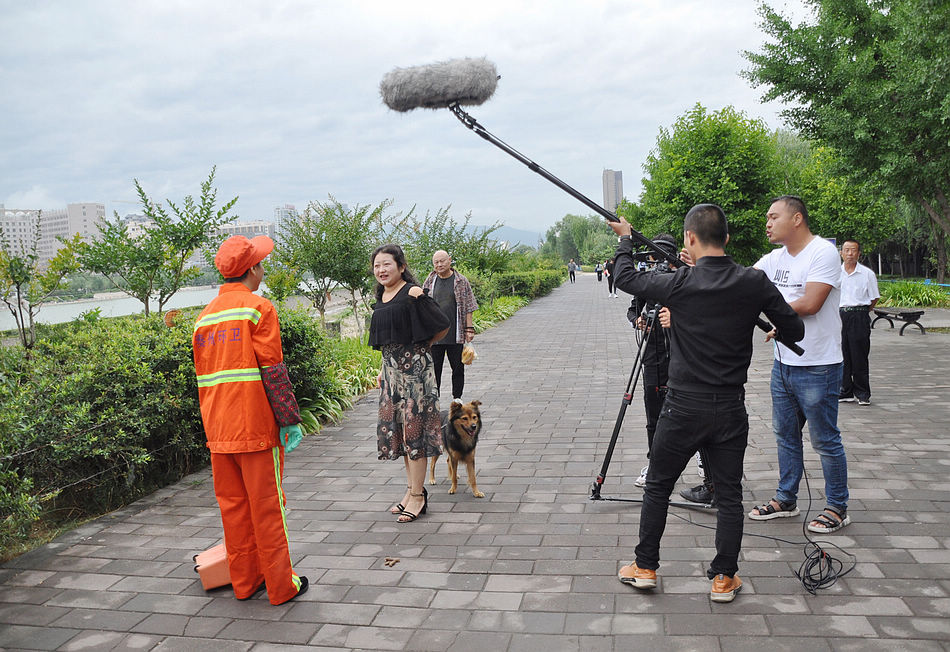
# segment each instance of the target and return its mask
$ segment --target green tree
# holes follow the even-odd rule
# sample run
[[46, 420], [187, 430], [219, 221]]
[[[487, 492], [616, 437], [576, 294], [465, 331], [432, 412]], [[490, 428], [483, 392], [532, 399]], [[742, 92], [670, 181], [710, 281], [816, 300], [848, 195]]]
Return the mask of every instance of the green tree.
[[816, 147], [811, 152], [808, 160], [800, 173], [801, 190], [797, 193], [806, 199], [809, 211], [811, 231], [824, 237], [835, 237], [839, 245], [845, 238], [855, 238], [860, 242], [863, 251], [868, 252], [876, 249], [898, 232], [899, 224], [892, 203], [883, 198], [874, 184], [835, 174], [842, 167], [837, 152], [827, 147]]
[[764, 225], [764, 210], [766, 202], [781, 185], [775, 141], [763, 121], [750, 118], [730, 107], [711, 113], [699, 103], [677, 120], [670, 129], [661, 128], [656, 147], [650, 154], [644, 166], [643, 192], [639, 206], [640, 221], [634, 226], [649, 236], [659, 232], [681, 234], [685, 213], [698, 203], [715, 203], [723, 208], [730, 222], [729, 252], [741, 263], [750, 264], [767, 248]]
[[568, 214], [548, 229], [541, 247], [541, 254], [556, 254], [565, 265], [572, 258], [577, 262], [591, 265], [609, 258], [616, 248], [616, 238], [606, 226], [602, 217], [592, 215], [584, 216]]
[[321, 321], [325, 321], [327, 304], [332, 290], [340, 286], [350, 291], [355, 313], [358, 293], [366, 288], [370, 269], [369, 256], [385, 230], [384, 226], [391, 219], [384, 214], [391, 202], [385, 200], [375, 207], [363, 206], [348, 209], [331, 197], [327, 204], [312, 200], [298, 221], [288, 224], [285, 232], [279, 235], [275, 257], [280, 264], [295, 272], [301, 280], [305, 294], [320, 313]]
[[82, 266], [87, 270], [105, 275], [115, 287], [143, 303], [145, 315], [150, 315], [150, 300], [155, 297], [160, 314], [169, 299], [190, 280], [200, 275], [199, 267], [189, 262], [196, 253], [210, 242], [222, 226], [236, 219], [236, 215], [227, 215], [239, 198], [235, 197], [215, 210], [217, 189], [212, 188], [216, 169], [212, 168], [209, 178], [201, 185], [201, 195], [197, 202], [189, 194], [180, 208], [170, 200], [166, 201], [173, 215], [149, 198], [136, 178], [134, 182], [144, 214], [152, 223], [140, 237], [134, 237], [128, 232], [127, 225], [115, 211], [113, 219], [101, 223], [99, 236], [81, 249], [80, 255]]
[[80, 235], [76, 235], [70, 240], [60, 239], [62, 246], [49, 262], [42, 264], [38, 251], [41, 230], [42, 214], [39, 212], [36, 225], [29, 243], [13, 243], [0, 228], [0, 298], [7, 307], [15, 320], [20, 342], [26, 350], [32, 349], [36, 341], [35, 318], [41, 307], [54, 292], [64, 287], [64, 279], [79, 268], [76, 256], [76, 250], [80, 243]]
[[950, 4], [942, 0], [805, 0], [812, 10], [810, 19], [796, 26], [766, 3], [759, 6], [763, 30], [772, 40], [758, 52], [743, 53], [753, 66], [743, 74], [755, 86], [766, 86], [765, 100], [780, 99], [793, 106], [782, 113], [789, 124], [807, 137], [836, 148], [848, 169], [860, 178], [874, 181], [894, 195], [910, 199], [922, 206], [940, 237], [935, 240], [944, 247], [936, 277], [943, 282], [946, 274], [946, 241], [950, 231], [950, 200], [946, 197], [950, 183], [950, 41]]

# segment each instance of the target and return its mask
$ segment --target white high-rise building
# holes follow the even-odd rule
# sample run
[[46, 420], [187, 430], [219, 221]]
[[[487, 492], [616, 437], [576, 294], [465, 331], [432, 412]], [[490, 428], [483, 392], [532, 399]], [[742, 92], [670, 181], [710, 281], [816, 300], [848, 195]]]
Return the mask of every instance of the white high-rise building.
[[286, 204], [282, 207], [276, 207], [274, 211], [274, 215], [275, 235], [280, 235], [286, 232], [289, 224], [299, 221], [299, 215], [294, 205], [290, 204]]
[[623, 199], [623, 193], [622, 172], [618, 170], [603, 169], [603, 206], [608, 210], [614, 212]]
[[5, 246], [9, 246], [13, 252], [21, 255], [28, 252], [35, 236], [40, 211], [36, 209], [7, 209], [0, 203], [0, 227], [2, 231]]

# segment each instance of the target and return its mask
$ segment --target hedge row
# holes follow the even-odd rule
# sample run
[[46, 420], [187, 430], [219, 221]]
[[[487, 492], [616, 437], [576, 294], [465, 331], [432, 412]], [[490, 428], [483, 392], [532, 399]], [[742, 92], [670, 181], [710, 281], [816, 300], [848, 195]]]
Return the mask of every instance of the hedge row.
[[523, 297], [529, 300], [549, 294], [555, 288], [560, 286], [567, 278], [563, 270], [545, 269], [539, 270], [516, 272], [507, 272], [496, 274], [489, 280], [474, 275], [466, 276], [470, 281], [477, 300], [480, 304], [489, 303], [497, 296], [506, 295], [515, 295]]
[[[157, 315], [75, 322], [48, 329], [28, 359], [20, 348], [0, 346], [0, 550], [27, 538], [37, 518], [55, 516], [62, 521], [100, 514], [125, 504], [206, 465], [209, 459], [199, 413], [190, 339], [195, 313], [184, 313], [170, 329]], [[285, 360], [311, 430], [318, 428], [317, 421], [338, 417], [351, 398], [374, 383], [380, 355], [359, 343], [342, 343], [327, 336], [317, 322], [303, 311], [280, 311]]]

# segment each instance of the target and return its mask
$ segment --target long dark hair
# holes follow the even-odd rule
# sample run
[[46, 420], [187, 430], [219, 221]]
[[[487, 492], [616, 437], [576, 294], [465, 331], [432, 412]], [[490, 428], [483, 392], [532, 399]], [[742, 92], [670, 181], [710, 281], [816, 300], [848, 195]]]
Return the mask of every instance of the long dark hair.
[[[404, 252], [400, 246], [395, 244], [385, 244], [375, 249], [370, 258], [371, 270], [378, 254], [383, 253], [390, 254], [393, 258], [398, 267], [404, 267], [401, 276], [404, 281], [411, 284], [420, 285], [409, 269]], [[377, 301], [381, 300], [385, 288], [377, 281], [375, 288], [375, 294]]]

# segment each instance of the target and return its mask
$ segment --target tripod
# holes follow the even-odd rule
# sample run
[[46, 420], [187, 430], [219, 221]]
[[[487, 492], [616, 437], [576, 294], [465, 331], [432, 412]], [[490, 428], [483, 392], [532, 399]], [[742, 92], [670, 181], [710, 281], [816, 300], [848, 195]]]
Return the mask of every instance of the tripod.
[[[633, 400], [633, 394], [643, 369], [643, 357], [651, 337], [655, 335], [658, 314], [662, 307], [658, 304], [653, 304], [653, 308], [646, 310], [645, 327], [645, 335], [640, 343], [634, 363], [628, 380], [619, 411], [601, 470], [591, 487], [590, 500], [599, 500], [642, 503], [643, 498], [620, 498], [601, 496], [601, 489], [605, 480], [607, 471], [615, 449], [627, 408]], [[716, 508], [712, 503], [698, 503], [670, 500], [669, 505], [674, 506], [705, 511]]]

